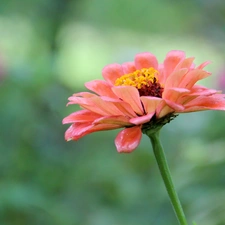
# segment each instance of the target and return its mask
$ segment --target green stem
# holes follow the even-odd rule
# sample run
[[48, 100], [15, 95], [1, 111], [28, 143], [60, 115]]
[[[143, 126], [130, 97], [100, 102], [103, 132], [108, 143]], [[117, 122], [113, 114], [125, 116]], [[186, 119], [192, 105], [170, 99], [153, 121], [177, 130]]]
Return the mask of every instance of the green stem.
[[181, 225], [187, 225], [187, 223], [182, 207], [177, 194], [175, 190], [170, 172], [165, 155], [164, 151], [159, 139], [159, 131], [153, 133], [147, 134], [149, 137], [151, 141], [154, 153], [160, 172], [162, 177], [169, 196], [174, 209], [175, 213], [180, 224]]

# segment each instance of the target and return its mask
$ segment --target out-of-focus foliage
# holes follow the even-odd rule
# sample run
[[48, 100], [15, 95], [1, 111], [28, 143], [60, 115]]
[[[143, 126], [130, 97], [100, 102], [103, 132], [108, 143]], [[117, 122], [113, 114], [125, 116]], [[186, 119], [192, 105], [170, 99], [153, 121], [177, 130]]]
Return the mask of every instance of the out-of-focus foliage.
[[[101, 132], [87, 136], [77, 142], [65, 142], [63, 137], [67, 126], [61, 124], [62, 118], [79, 108], [75, 106], [65, 107], [68, 97], [76, 92], [85, 90], [83, 83], [91, 79], [101, 79], [101, 70], [107, 63], [130, 61], [136, 53], [143, 51], [152, 51], [161, 60], [170, 49], [184, 49], [189, 56], [196, 56], [196, 63], [210, 60], [214, 63], [206, 68], [214, 74], [203, 84], [209, 87], [221, 87], [217, 74], [224, 68], [224, 39], [225, 5], [222, 1], [170, 1], [164, 0], [156, 1], [116, 0], [112, 1], [94, 0], [35, 0], [29, 1], [1, 0], [0, 5], [0, 175], [0, 225], [97, 225], [114, 224], [119, 225], [156, 224], [160, 225], [177, 224], [151, 150], [150, 141], [144, 136], [139, 148], [131, 154], [117, 154], [113, 141], [118, 131]], [[195, 221], [199, 225], [225, 225], [225, 190], [225, 112], [202, 112], [193, 114], [180, 115], [163, 129], [162, 138], [175, 183], [189, 221]]]

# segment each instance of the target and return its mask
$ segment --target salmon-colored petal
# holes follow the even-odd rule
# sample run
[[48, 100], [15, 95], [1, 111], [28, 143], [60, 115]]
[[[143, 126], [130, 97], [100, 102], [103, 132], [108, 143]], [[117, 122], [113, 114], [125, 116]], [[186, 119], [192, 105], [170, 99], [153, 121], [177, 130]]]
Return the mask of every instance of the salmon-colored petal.
[[184, 68], [173, 72], [168, 78], [165, 83], [165, 89], [168, 88], [175, 87], [179, 87], [182, 80], [184, 79], [185, 75], [188, 71], [186, 68]]
[[74, 123], [69, 127], [65, 133], [65, 139], [68, 141], [73, 140], [77, 140], [88, 134], [99, 131], [107, 130], [111, 130], [120, 128], [121, 126], [113, 124], [102, 124], [94, 125], [90, 123]]
[[163, 100], [159, 105], [156, 110], [156, 118], [160, 118], [172, 112], [174, 112], [174, 108], [173, 110], [169, 105], [168, 107], [167, 103]]
[[92, 93], [86, 92], [80, 92], [75, 94], [74, 94], [68, 98], [69, 102], [68, 101], [67, 106], [71, 104], [80, 104], [81, 102], [85, 104], [88, 100], [86, 102], [86, 99], [88, 99], [92, 97], [94, 97], [97, 95]]
[[187, 58], [183, 60], [180, 61], [175, 68], [175, 70], [178, 70], [184, 68], [188, 69], [188, 70], [192, 67], [194, 59], [196, 58], [192, 57], [191, 58]]
[[214, 89], [209, 89], [203, 86], [197, 85], [195, 85], [191, 88], [189, 96], [200, 96], [202, 95], [207, 96], [212, 95], [217, 93], [221, 93], [222, 92]]
[[122, 66], [124, 74], [128, 74], [133, 72], [137, 70], [136, 69], [134, 62], [125, 62], [127, 63], [123, 63]]
[[72, 97], [79, 97], [88, 98], [96, 96], [96, 94], [88, 92], [78, 92], [80, 93], [76, 93], [71, 96]]
[[175, 112], [179, 112], [184, 110], [184, 106], [175, 102], [169, 100], [165, 100], [165, 101], [169, 107], [175, 111]]
[[[98, 103], [97, 99], [95, 102], [92, 98], [91, 100], [89, 99], [78, 98], [76, 99], [77, 100], [73, 99], [73, 104], [79, 104], [81, 108], [88, 110], [103, 116], [109, 115], [108, 111], [103, 107], [100, 105], [102, 105], [102, 101], [100, 99]], [[96, 105], [95, 103], [96, 101]]]
[[130, 120], [129, 122], [136, 125], [139, 125], [149, 122], [153, 116], [154, 116], [155, 112], [151, 112], [153, 113], [150, 113], [146, 115], [141, 116], [134, 118], [130, 119]]
[[157, 70], [158, 68], [158, 61], [156, 57], [152, 54], [148, 52], [144, 52], [144, 53], [137, 54], [135, 57], [135, 66], [137, 69], [148, 68], [152, 67]]
[[135, 126], [130, 128], [125, 128], [124, 130], [120, 131], [115, 140], [115, 144], [118, 152], [122, 153], [122, 152], [126, 153], [130, 153], [131, 152], [137, 148], [141, 140], [142, 134], [141, 128], [139, 126]]
[[162, 98], [167, 100], [176, 102], [180, 96], [189, 94], [190, 92], [190, 90], [189, 89], [181, 88], [167, 88], [169, 89], [165, 89], [163, 93]]
[[181, 94], [186, 93], [184, 94], [190, 93], [190, 90], [185, 88], [174, 87], [168, 88], [163, 92], [163, 98], [167, 98], [167, 95], [169, 100], [169, 96], [168, 95], [174, 92], [174, 93]]
[[126, 116], [131, 117], [129, 118], [136, 117], [137, 115], [130, 105], [131, 104], [129, 104], [125, 102], [114, 102], [114, 105]]
[[158, 66], [158, 70], [159, 74], [157, 74], [158, 81], [163, 87], [164, 85], [166, 80], [166, 76], [164, 76], [165, 72], [164, 69], [164, 65], [163, 64], [159, 64]]
[[125, 102], [117, 97], [118, 98], [110, 98], [106, 96], [102, 96], [101, 98], [102, 100], [112, 102], [116, 107], [119, 111], [121, 111], [124, 116], [132, 117], [136, 117], [137, 115], [128, 103]]
[[173, 72], [175, 68], [178, 64], [179, 63], [185, 58], [185, 53], [182, 51], [178, 51], [175, 50], [171, 51], [167, 54], [165, 59], [164, 62], [164, 68], [165, 74], [163, 75], [167, 77], [166, 78]]
[[[91, 111], [104, 116], [111, 115], [123, 115], [123, 111], [122, 113], [116, 106], [113, 101], [108, 100], [104, 100], [104, 97], [96, 96], [88, 98], [76, 97], [73, 96], [68, 99], [73, 103], [71, 104], [78, 104], [83, 108]], [[119, 99], [117, 99], [107, 98], [117, 101], [119, 101]], [[71, 102], [67, 103], [70, 104], [70, 103]]]
[[180, 81], [179, 87], [182, 87], [190, 89], [196, 82], [211, 75], [211, 73], [198, 69], [195, 69], [191, 71], [186, 74], [181, 82]]
[[101, 115], [95, 113], [88, 110], [82, 110], [72, 113], [68, 116], [64, 118], [62, 122], [63, 124], [79, 122], [90, 122], [95, 120], [101, 117]]
[[88, 130], [89, 129], [94, 126], [91, 124], [93, 123], [88, 122], [86, 123], [75, 123], [70, 126], [66, 131], [65, 134], [65, 139], [68, 141], [73, 140], [77, 140], [85, 135], [85, 134]]
[[117, 86], [112, 88], [113, 92], [121, 99], [125, 102], [129, 103], [129, 104], [135, 112], [139, 115], [143, 115], [143, 109], [141, 104], [140, 97], [138, 90], [134, 87], [130, 86]]
[[[108, 130], [112, 130], [116, 129], [121, 128], [121, 126], [116, 124], [98, 124], [96, 125], [95, 125], [88, 130], [88, 134], [99, 131]], [[87, 134], [86, 132], [85, 136]]]
[[90, 102], [90, 98], [86, 98], [80, 97], [72, 96], [68, 98], [69, 102], [68, 101], [67, 105], [74, 104], [79, 104], [80, 105], [85, 104], [89, 104]]
[[188, 112], [206, 110], [210, 110], [208, 109], [215, 110], [225, 110], [225, 100], [224, 95], [216, 94], [212, 96], [200, 96], [190, 101], [186, 104], [184, 105], [185, 109], [183, 112]]
[[102, 73], [102, 74], [104, 78], [109, 84], [114, 85], [117, 78], [121, 77], [123, 74], [123, 70], [121, 65], [119, 64], [111, 64], [103, 68]]
[[84, 108], [99, 114], [102, 115], [106, 116], [113, 115], [123, 115], [123, 111], [122, 113], [118, 108], [114, 103], [115, 102], [107, 101], [103, 100], [101, 97], [97, 96], [95, 97], [91, 97], [93, 98], [85, 99], [87, 100], [85, 104], [81, 104], [83, 103], [79, 104]]
[[142, 96], [140, 97], [146, 113], [148, 114], [156, 111], [156, 109], [159, 104], [162, 100], [161, 98], [146, 96]]
[[202, 69], [206, 66], [212, 62], [209, 61], [207, 61], [201, 64], [197, 67], [195, 68], [198, 69]]
[[121, 127], [130, 126], [133, 124], [129, 122], [129, 118], [124, 116], [105, 116], [107, 117], [102, 117], [98, 119], [97, 119], [92, 123], [96, 125], [99, 124], [109, 124], [120, 125]]
[[111, 86], [108, 82], [101, 80], [95, 80], [85, 83], [86, 88], [87, 88], [92, 91], [96, 93], [101, 96], [107, 96], [113, 98], [115, 98], [116, 97], [114, 93], [113, 93], [111, 89], [112, 85]]

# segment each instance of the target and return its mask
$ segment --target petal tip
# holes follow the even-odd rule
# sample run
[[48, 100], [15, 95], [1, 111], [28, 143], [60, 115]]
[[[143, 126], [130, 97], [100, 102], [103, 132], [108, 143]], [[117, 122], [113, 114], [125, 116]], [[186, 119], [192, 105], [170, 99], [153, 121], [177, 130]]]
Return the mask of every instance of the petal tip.
[[117, 152], [120, 154], [125, 153], [127, 153], [125, 154], [130, 153], [136, 149], [131, 150], [119, 149], [117, 149]]
[[115, 145], [119, 153], [129, 153], [133, 151], [137, 148], [140, 143], [140, 142], [142, 135], [141, 129], [140, 126], [135, 126], [133, 127], [123, 129], [125, 130], [120, 131], [115, 140]]
[[74, 139], [71, 137], [70, 138], [66, 138], [64, 139], [68, 142]]

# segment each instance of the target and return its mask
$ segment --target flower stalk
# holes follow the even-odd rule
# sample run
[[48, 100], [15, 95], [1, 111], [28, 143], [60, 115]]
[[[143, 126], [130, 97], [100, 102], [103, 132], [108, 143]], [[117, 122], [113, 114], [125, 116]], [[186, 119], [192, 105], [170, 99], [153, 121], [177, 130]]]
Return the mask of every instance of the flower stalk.
[[165, 154], [162, 146], [160, 142], [159, 135], [160, 130], [155, 131], [157, 132], [149, 132], [151, 133], [146, 132], [151, 141], [154, 153], [159, 169], [165, 185], [168, 194], [180, 225], [188, 225], [179, 199], [174, 186], [169, 168], [167, 162]]

